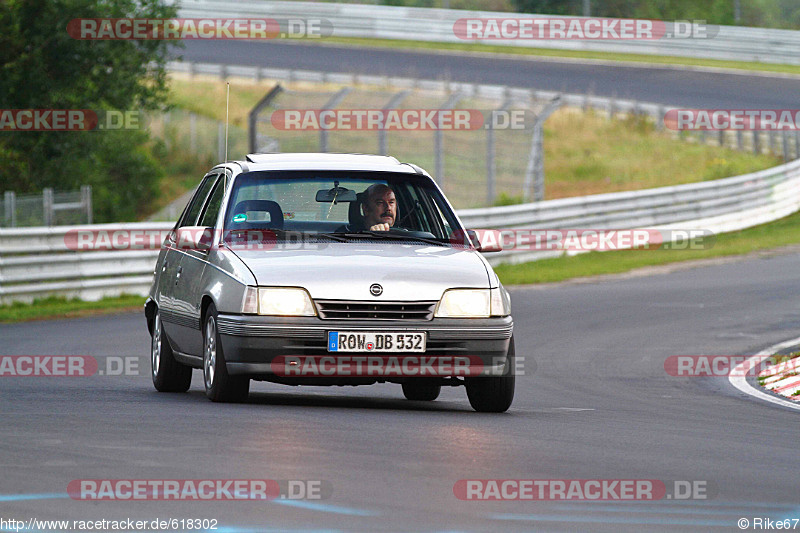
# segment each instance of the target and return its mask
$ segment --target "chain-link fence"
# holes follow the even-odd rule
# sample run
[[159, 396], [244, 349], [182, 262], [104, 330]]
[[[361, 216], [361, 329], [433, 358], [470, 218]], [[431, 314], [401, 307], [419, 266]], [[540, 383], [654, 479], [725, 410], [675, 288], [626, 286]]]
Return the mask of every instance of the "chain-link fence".
[[12, 191], [6, 191], [0, 204], [0, 227], [20, 227], [92, 224], [92, 195], [91, 186], [85, 185], [78, 191], [56, 192], [51, 188], [45, 188], [41, 194], [31, 195], [17, 195]]
[[[537, 172], [543, 172], [541, 165], [536, 165], [532, 144], [536, 139], [535, 133], [548, 102], [510, 95], [501, 87], [495, 97], [411, 88], [321, 85], [313, 90], [297, 90], [286, 87], [271, 91], [267, 98], [252, 111], [251, 118], [251, 151], [264, 153], [275, 152], [326, 152], [387, 154], [420, 165], [431, 173], [457, 208], [491, 205], [500, 197], [527, 198], [532, 190]], [[397, 131], [390, 128], [335, 128], [297, 129], [285, 127], [285, 123], [273, 119], [277, 112], [287, 113], [299, 110], [314, 112], [351, 110], [360, 112], [375, 111], [388, 114], [390, 110], [427, 112], [450, 110], [465, 110], [474, 118], [480, 112], [479, 127], [460, 128], [403, 128]], [[495, 118], [510, 109], [525, 116], [521, 127], [493, 127]]]
[[[181, 152], [213, 161], [216, 164], [225, 160], [225, 123], [205, 116], [199, 115], [183, 109], [177, 108], [161, 113], [148, 113], [144, 118], [152, 137], [159, 139], [164, 143], [166, 150], [177, 153]], [[248, 151], [247, 131], [242, 128], [232, 125], [228, 125], [228, 145], [227, 149], [228, 159], [244, 159]]]

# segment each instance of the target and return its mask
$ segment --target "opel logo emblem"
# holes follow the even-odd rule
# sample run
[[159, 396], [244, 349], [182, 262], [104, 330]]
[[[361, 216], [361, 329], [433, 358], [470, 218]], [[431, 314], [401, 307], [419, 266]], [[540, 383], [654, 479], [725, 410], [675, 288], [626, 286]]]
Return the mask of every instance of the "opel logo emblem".
[[383, 287], [379, 284], [376, 283], [371, 285], [369, 290], [371, 294], [376, 297], [381, 295], [383, 291]]

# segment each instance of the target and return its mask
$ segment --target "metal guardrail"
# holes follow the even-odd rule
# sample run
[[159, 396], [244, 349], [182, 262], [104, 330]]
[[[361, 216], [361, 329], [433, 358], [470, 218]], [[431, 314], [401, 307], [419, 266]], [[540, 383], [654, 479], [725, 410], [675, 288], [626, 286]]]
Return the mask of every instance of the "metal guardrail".
[[[530, 14], [366, 5], [282, 1], [240, 0], [234, 3], [220, 0], [183, 0], [178, 15], [185, 18], [227, 18], [266, 17], [284, 19], [325, 19], [333, 25], [333, 36], [425, 41], [432, 42], [474, 42], [458, 39], [453, 30], [454, 23], [461, 18], [522, 18], [535, 16]], [[713, 26], [719, 32], [712, 38], [661, 39], [649, 40], [577, 40], [573, 39], [533, 40], [476, 41], [510, 46], [686, 57], [800, 65], [800, 31], [728, 26]], [[550, 15], [535, 15], [536, 18], [562, 18]]]
[[26, 301], [54, 295], [92, 300], [125, 293], [146, 295], [153, 276], [153, 270], [159, 250], [73, 251], [69, 245], [67, 235], [79, 229], [116, 231], [145, 230], [170, 230], [175, 222], [163, 223], [149, 223], [106, 224], [9, 229], [0, 229], [0, 304], [16, 301]]
[[[645, 190], [586, 196], [510, 206], [463, 210], [458, 213], [463, 223], [472, 228], [563, 229], [567, 228], [626, 229], [636, 228], [659, 229], [700, 229], [716, 232], [733, 231], [779, 219], [800, 210], [800, 160], [755, 173], [713, 181]], [[123, 293], [146, 294], [152, 279], [157, 250], [94, 251], [74, 252], [67, 245], [67, 234], [76, 230], [169, 230], [173, 223], [134, 223], [40, 228], [0, 229], [0, 304], [18, 300], [28, 301], [48, 295], [74, 296], [89, 300]], [[486, 256], [492, 263], [529, 261], [559, 255], [558, 251], [505, 251]]]
[[[680, 229], [706, 230], [716, 233], [734, 231], [776, 220], [800, 210], [800, 159], [784, 165], [749, 174], [712, 181], [642, 190], [559, 199], [535, 203], [476, 209], [460, 210], [459, 216], [465, 226], [470, 228], [555, 229], [627, 229], [644, 228], [657, 230]], [[558, 256], [564, 253], [559, 251], [541, 251], [509, 250], [487, 256], [493, 264], [504, 262], [516, 263]]]

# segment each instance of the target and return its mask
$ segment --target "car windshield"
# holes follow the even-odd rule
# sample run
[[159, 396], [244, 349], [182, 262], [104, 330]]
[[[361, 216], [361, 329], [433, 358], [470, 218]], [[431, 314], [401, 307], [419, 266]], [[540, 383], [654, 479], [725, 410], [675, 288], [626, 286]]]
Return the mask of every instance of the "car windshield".
[[[251, 235], [262, 230], [270, 238], [296, 237], [339, 240], [345, 242], [367, 239], [380, 239], [395, 242], [422, 241], [434, 244], [459, 245], [464, 244], [463, 233], [451, 209], [431, 180], [425, 176], [386, 172], [298, 171], [255, 171], [239, 175], [234, 184], [225, 215], [225, 230], [229, 235], [247, 231]], [[377, 228], [374, 224], [384, 224]]]

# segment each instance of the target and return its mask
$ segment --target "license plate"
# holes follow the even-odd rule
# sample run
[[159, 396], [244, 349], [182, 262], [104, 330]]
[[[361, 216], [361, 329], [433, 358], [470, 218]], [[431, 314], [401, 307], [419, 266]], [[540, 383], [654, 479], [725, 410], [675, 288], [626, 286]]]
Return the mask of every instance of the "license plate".
[[328, 352], [424, 352], [426, 348], [426, 332], [415, 332], [411, 333], [401, 332], [374, 332], [352, 331], [328, 331]]

